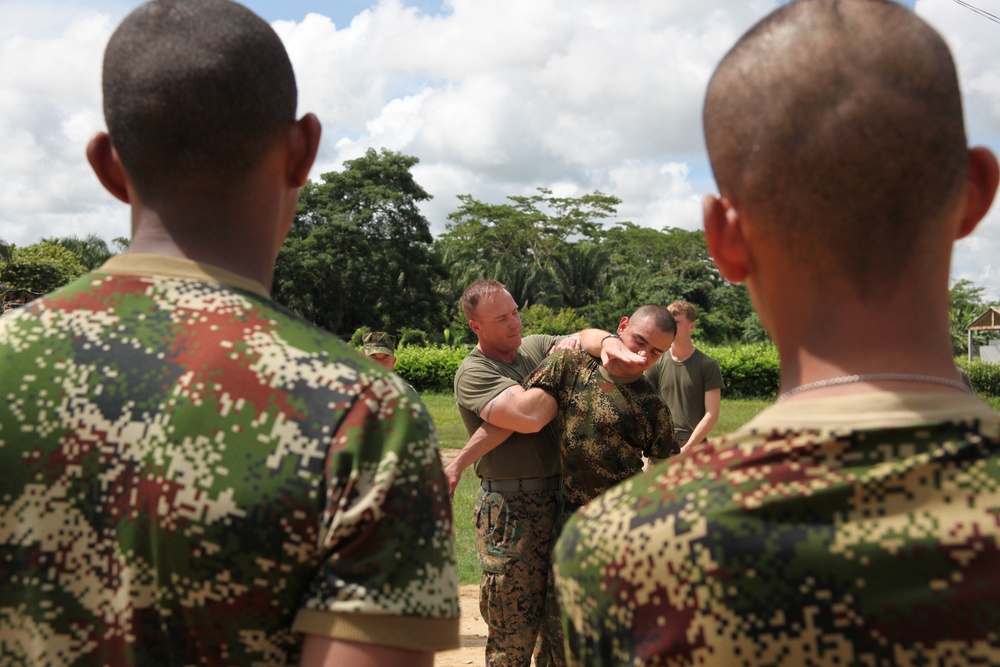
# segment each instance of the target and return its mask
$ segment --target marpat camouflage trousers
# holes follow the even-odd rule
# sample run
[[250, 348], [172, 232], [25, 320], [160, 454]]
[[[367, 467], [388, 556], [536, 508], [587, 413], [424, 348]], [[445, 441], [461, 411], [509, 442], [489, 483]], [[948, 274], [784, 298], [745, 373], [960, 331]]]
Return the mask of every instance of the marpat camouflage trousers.
[[554, 490], [534, 493], [514, 492], [510, 493], [488, 492], [480, 487], [475, 508], [475, 516], [479, 563], [483, 571], [480, 596], [480, 611], [489, 628], [486, 650], [486, 667], [529, 667], [533, 650], [539, 638], [539, 665], [559, 667], [564, 663], [561, 631], [552, 637], [554, 624], [543, 621], [546, 611], [548, 590], [551, 579], [551, 552], [559, 510], [559, 492]]

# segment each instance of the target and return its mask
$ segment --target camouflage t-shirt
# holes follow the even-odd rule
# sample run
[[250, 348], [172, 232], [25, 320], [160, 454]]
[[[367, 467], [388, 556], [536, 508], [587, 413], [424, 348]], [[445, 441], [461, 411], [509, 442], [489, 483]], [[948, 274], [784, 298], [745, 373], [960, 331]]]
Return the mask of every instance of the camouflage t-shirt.
[[125, 255], [56, 292], [0, 318], [0, 651], [11, 665], [297, 665], [302, 632], [423, 650], [458, 646], [458, 599], [451, 512], [432, 423], [422, 403], [394, 376], [265, 297], [261, 286], [213, 267], [162, 257]]
[[555, 423], [562, 461], [563, 481], [566, 500], [574, 504], [584, 504], [608, 489], [642, 470], [642, 457], [665, 458], [678, 452], [669, 411], [659, 394], [642, 376], [626, 379], [610, 375], [597, 359], [580, 350], [558, 351], [548, 357], [522, 382], [525, 388], [541, 388], [554, 397], [559, 407]]
[[795, 402], [772, 407], [735, 433], [663, 463], [598, 498], [570, 521], [556, 547], [556, 577], [572, 665], [764, 665], [795, 667], [806, 665], [1000, 665], [1000, 416], [976, 398], [959, 394], [869, 394]]

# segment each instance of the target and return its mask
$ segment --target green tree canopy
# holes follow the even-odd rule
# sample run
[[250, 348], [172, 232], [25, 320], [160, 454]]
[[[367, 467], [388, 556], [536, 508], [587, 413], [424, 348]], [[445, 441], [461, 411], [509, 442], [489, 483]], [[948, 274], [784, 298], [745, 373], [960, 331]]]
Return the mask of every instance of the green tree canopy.
[[64, 285], [83, 274], [87, 270], [75, 254], [61, 245], [51, 241], [44, 241], [23, 247], [14, 247], [10, 253], [10, 258], [0, 268], [0, 281], [12, 289], [41, 293], [46, 293]]
[[[603, 285], [606, 263], [598, 260], [604, 257], [597, 246], [602, 230], [602, 221], [615, 215], [620, 199], [597, 192], [577, 197], [555, 197], [550, 190], [539, 188], [534, 196], [508, 196], [508, 202], [501, 204], [484, 203], [469, 195], [459, 195], [459, 209], [450, 214], [445, 233], [437, 239], [435, 246], [443, 262], [451, 268], [452, 301], [456, 301], [466, 286], [477, 279], [488, 278], [503, 282], [520, 306], [542, 304], [554, 307], [573, 307], [574, 303], [590, 299]], [[580, 242], [589, 242], [591, 246], [583, 247]]]
[[406, 328], [441, 333], [446, 325], [444, 297], [439, 285], [447, 275], [438, 258], [431, 251], [432, 235], [417, 205], [431, 196], [415, 182], [409, 170], [418, 162], [417, 158], [385, 150], [378, 152], [370, 148], [363, 157], [345, 162], [343, 171], [323, 174], [321, 183], [310, 182], [303, 188], [291, 232], [277, 259], [274, 282], [274, 297], [313, 322], [346, 338], [361, 326], [397, 333]]
[[60, 245], [73, 253], [87, 270], [91, 270], [97, 268], [113, 255], [106, 242], [95, 234], [90, 234], [82, 238], [74, 236], [66, 237], [56, 237], [42, 240], [46, 242], [50, 242]]

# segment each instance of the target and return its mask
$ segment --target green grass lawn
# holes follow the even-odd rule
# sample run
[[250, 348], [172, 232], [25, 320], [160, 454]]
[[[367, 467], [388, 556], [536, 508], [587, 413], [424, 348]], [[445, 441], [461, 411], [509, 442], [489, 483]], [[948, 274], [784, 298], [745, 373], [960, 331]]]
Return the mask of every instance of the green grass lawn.
[[[460, 581], [464, 584], [478, 582], [480, 575], [476, 553], [473, 514], [478, 485], [478, 480], [470, 466], [464, 472], [453, 501], [457, 552]], [[429, 393], [421, 395], [433, 418], [442, 449], [461, 449], [467, 440], [467, 435], [452, 394], [438, 394]], [[720, 419], [713, 431], [712, 436], [731, 432], [753, 417], [771, 402], [764, 400], [724, 400], [722, 402]]]

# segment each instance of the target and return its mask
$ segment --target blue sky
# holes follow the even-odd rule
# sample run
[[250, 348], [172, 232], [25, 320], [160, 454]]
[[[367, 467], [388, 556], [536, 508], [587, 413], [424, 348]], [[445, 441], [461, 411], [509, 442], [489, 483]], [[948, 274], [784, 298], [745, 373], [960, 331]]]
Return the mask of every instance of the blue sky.
[[[621, 198], [617, 219], [651, 227], [700, 228], [700, 197], [714, 190], [701, 136], [700, 109], [706, 83], [717, 61], [743, 31], [780, 3], [776, 0], [466, 0], [429, 1], [383, 0], [249, 0], [248, 6], [272, 23], [288, 49], [299, 81], [299, 112], [314, 111], [324, 124], [324, 136], [313, 179], [372, 148], [386, 148], [420, 158], [413, 175], [434, 198], [422, 207], [434, 234], [442, 233], [461, 193], [494, 203], [546, 187], [560, 196], [577, 196], [598, 190]], [[0, 238], [23, 246], [49, 236], [97, 234], [106, 239], [128, 235], [128, 210], [101, 190], [84, 159], [83, 148], [93, 132], [103, 129], [99, 89], [102, 48], [115, 25], [138, 2], [121, 0], [1, 0], [0, 9], [0, 167]], [[970, 141], [1000, 150], [1000, 68], [994, 47], [1000, 26], [949, 0], [922, 0], [906, 3], [942, 33], [953, 49], [962, 81]], [[969, 278], [1000, 298], [1000, 214], [996, 205], [974, 236], [957, 244], [952, 278]]]

